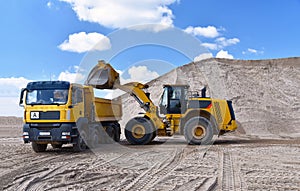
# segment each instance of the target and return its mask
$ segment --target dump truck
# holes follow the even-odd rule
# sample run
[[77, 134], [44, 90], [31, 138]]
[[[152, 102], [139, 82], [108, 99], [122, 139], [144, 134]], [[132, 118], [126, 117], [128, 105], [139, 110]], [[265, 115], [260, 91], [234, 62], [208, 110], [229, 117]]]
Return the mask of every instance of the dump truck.
[[61, 148], [63, 144], [72, 144], [74, 151], [82, 151], [87, 149], [89, 140], [94, 145], [109, 137], [115, 141], [119, 141], [121, 131], [119, 121], [122, 115], [121, 100], [116, 99], [112, 100], [94, 97], [94, 87], [63, 81], [36, 81], [27, 83], [27, 87], [21, 90], [20, 101], [20, 106], [24, 107], [24, 115], [23, 138], [25, 143], [32, 143], [32, 149], [36, 152], [42, 152], [46, 150], [48, 144], [51, 144], [53, 148]]
[[201, 92], [190, 91], [189, 86], [184, 84], [178, 85], [167, 84], [163, 86], [163, 92], [157, 107], [150, 98], [150, 93], [146, 91], [149, 85], [137, 82], [133, 82], [121, 85], [119, 78], [110, 64], [100, 61], [91, 71], [85, 83], [87, 85], [101, 89], [120, 89], [130, 94], [139, 103], [140, 107], [144, 109], [145, 113], [141, 116], [135, 117], [127, 122], [124, 132], [128, 143], [141, 145], [150, 143], [156, 136], [171, 136], [175, 134], [183, 135], [189, 144], [208, 144], [212, 143], [213, 136], [223, 134], [227, 132], [234, 131], [237, 127], [232, 101], [212, 98], [206, 96], [206, 88], [203, 88]]

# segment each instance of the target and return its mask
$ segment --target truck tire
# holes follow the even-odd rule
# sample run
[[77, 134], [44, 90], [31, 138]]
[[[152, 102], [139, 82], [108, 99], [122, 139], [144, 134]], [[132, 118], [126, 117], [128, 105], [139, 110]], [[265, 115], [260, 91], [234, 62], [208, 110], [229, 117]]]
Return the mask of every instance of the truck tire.
[[125, 136], [127, 140], [130, 144], [134, 144], [143, 145], [147, 144], [151, 142], [154, 136], [155, 131], [153, 126], [150, 120], [147, 119], [142, 117], [137, 117], [132, 119], [126, 124], [125, 129]]
[[212, 142], [213, 134], [213, 130], [210, 121], [203, 117], [199, 116], [195, 117], [194, 117], [188, 120], [184, 127], [184, 136], [188, 144], [201, 145], [199, 144], [206, 145], [207, 145], [211, 143]]
[[119, 142], [120, 141], [120, 137], [121, 131], [119, 123], [118, 125], [117, 123], [114, 127], [115, 130], [114, 139], [115, 142]]
[[75, 140], [75, 144], [73, 146], [73, 151], [78, 152], [84, 151], [88, 148], [86, 142], [85, 142], [87, 139], [87, 135], [85, 131], [81, 131], [78, 135], [76, 139]]
[[99, 146], [101, 139], [100, 132], [99, 134], [99, 129], [103, 127], [101, 127], [97, 126], [91, 130], [91, 136], [90, 145], [88, 145], [92, 148], [97, 148]]
[[35, 152], [39, 153], [37, 152], [44, 152], [47, 148], [47, 144], [39, 144], [35, 142], [32, 142], [32, 148]]
[[63, 144], [51, 144], [51, 146], [55, 149], [61, 149]]

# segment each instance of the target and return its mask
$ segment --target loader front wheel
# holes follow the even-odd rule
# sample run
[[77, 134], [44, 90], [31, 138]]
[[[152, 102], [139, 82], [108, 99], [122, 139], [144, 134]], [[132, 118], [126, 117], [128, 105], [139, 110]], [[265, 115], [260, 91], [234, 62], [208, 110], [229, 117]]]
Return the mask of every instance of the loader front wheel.
[[209, 120], [203, 117], [197, 117], [199, 116], [195, 117], [194, 117], [188, 120], [184, 127], [184, 134], [186, 141], [190, 144], [201, 145], [199, 144], [206, 145], [211, 144], [213, 136], [213, 131], [212, 126]]
[[125, 131], [125, 136], [127, 140], [130, 144], [134, 144], [143, 145], [147, 144], [151, 142], [155, 134], [155, 130], [150, 120], [141, 117], [137, 117], [132, 119], [126, 124]]

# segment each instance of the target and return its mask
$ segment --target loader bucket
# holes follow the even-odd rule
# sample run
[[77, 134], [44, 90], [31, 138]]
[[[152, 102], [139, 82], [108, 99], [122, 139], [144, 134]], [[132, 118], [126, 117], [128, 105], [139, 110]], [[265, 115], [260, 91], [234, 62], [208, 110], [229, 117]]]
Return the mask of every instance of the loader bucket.
[[117, 84], [119, 84], [119, 73], [114, 70], [110, 64], [107, 64], [102, 60], [98, 62], [98, 63], [90, 72], [85, 83], [85, 85], [93, 86], [94, 88], [101, 89], [114, 89], [114, 85]]

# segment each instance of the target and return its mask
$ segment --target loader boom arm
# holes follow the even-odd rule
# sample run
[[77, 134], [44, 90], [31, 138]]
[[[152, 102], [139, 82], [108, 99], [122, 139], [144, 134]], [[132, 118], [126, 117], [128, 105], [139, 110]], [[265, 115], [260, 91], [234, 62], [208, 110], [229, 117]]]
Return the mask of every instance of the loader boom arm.
[[144, 109], [146, 113], [145, 114], [146, 117], [149, 118], [156, 127], [160, 127], [164, 126], [164, 125], [161, 118], [159, 117], [158, 112], [158, 107], [154, 104], [150, 98], [150, 94], [145, 92], [144, 89], [147, 89], [148, 87], [149, 86], [138, 82], [132, 82], [123, 85], [117, 84], [115, 84], [115, 88], [117, 88], [124, 91], [128, 93], [139, 103], [140, 107]]
[[147, 112], [149, 112], [150, 108], [155, 106], [152, 101], [147, 94], [148, 93], [145, 93], [143, 89], [149, 88], [148, 87], [148, 86], [144, 84], [137, 82], [132, 82], [124, 85], [117, 84], [116, 83], [115, 88], [117, 88], [128, 93], [135, 98], [135, 99], [143, 109]]
[[148, 88], [148, 85], [143, 84], [138, 82], [133, 82], [122, 85], [120, 84], [119, 75], [109, 64], [104, 63], [104, 61], [100, 61], [90, 72], [85, 84], [93, 87], [99, 89], [119, 89], [128, 93], [134, 98], [145, 111], [145, 117], [149, 118], [157, 128], [163, 126], [162, 120], [158, 114], [158, 107], [154, 105], [154, 104], [150, 98], [149, 93], [147, 93], [143, 90]]

